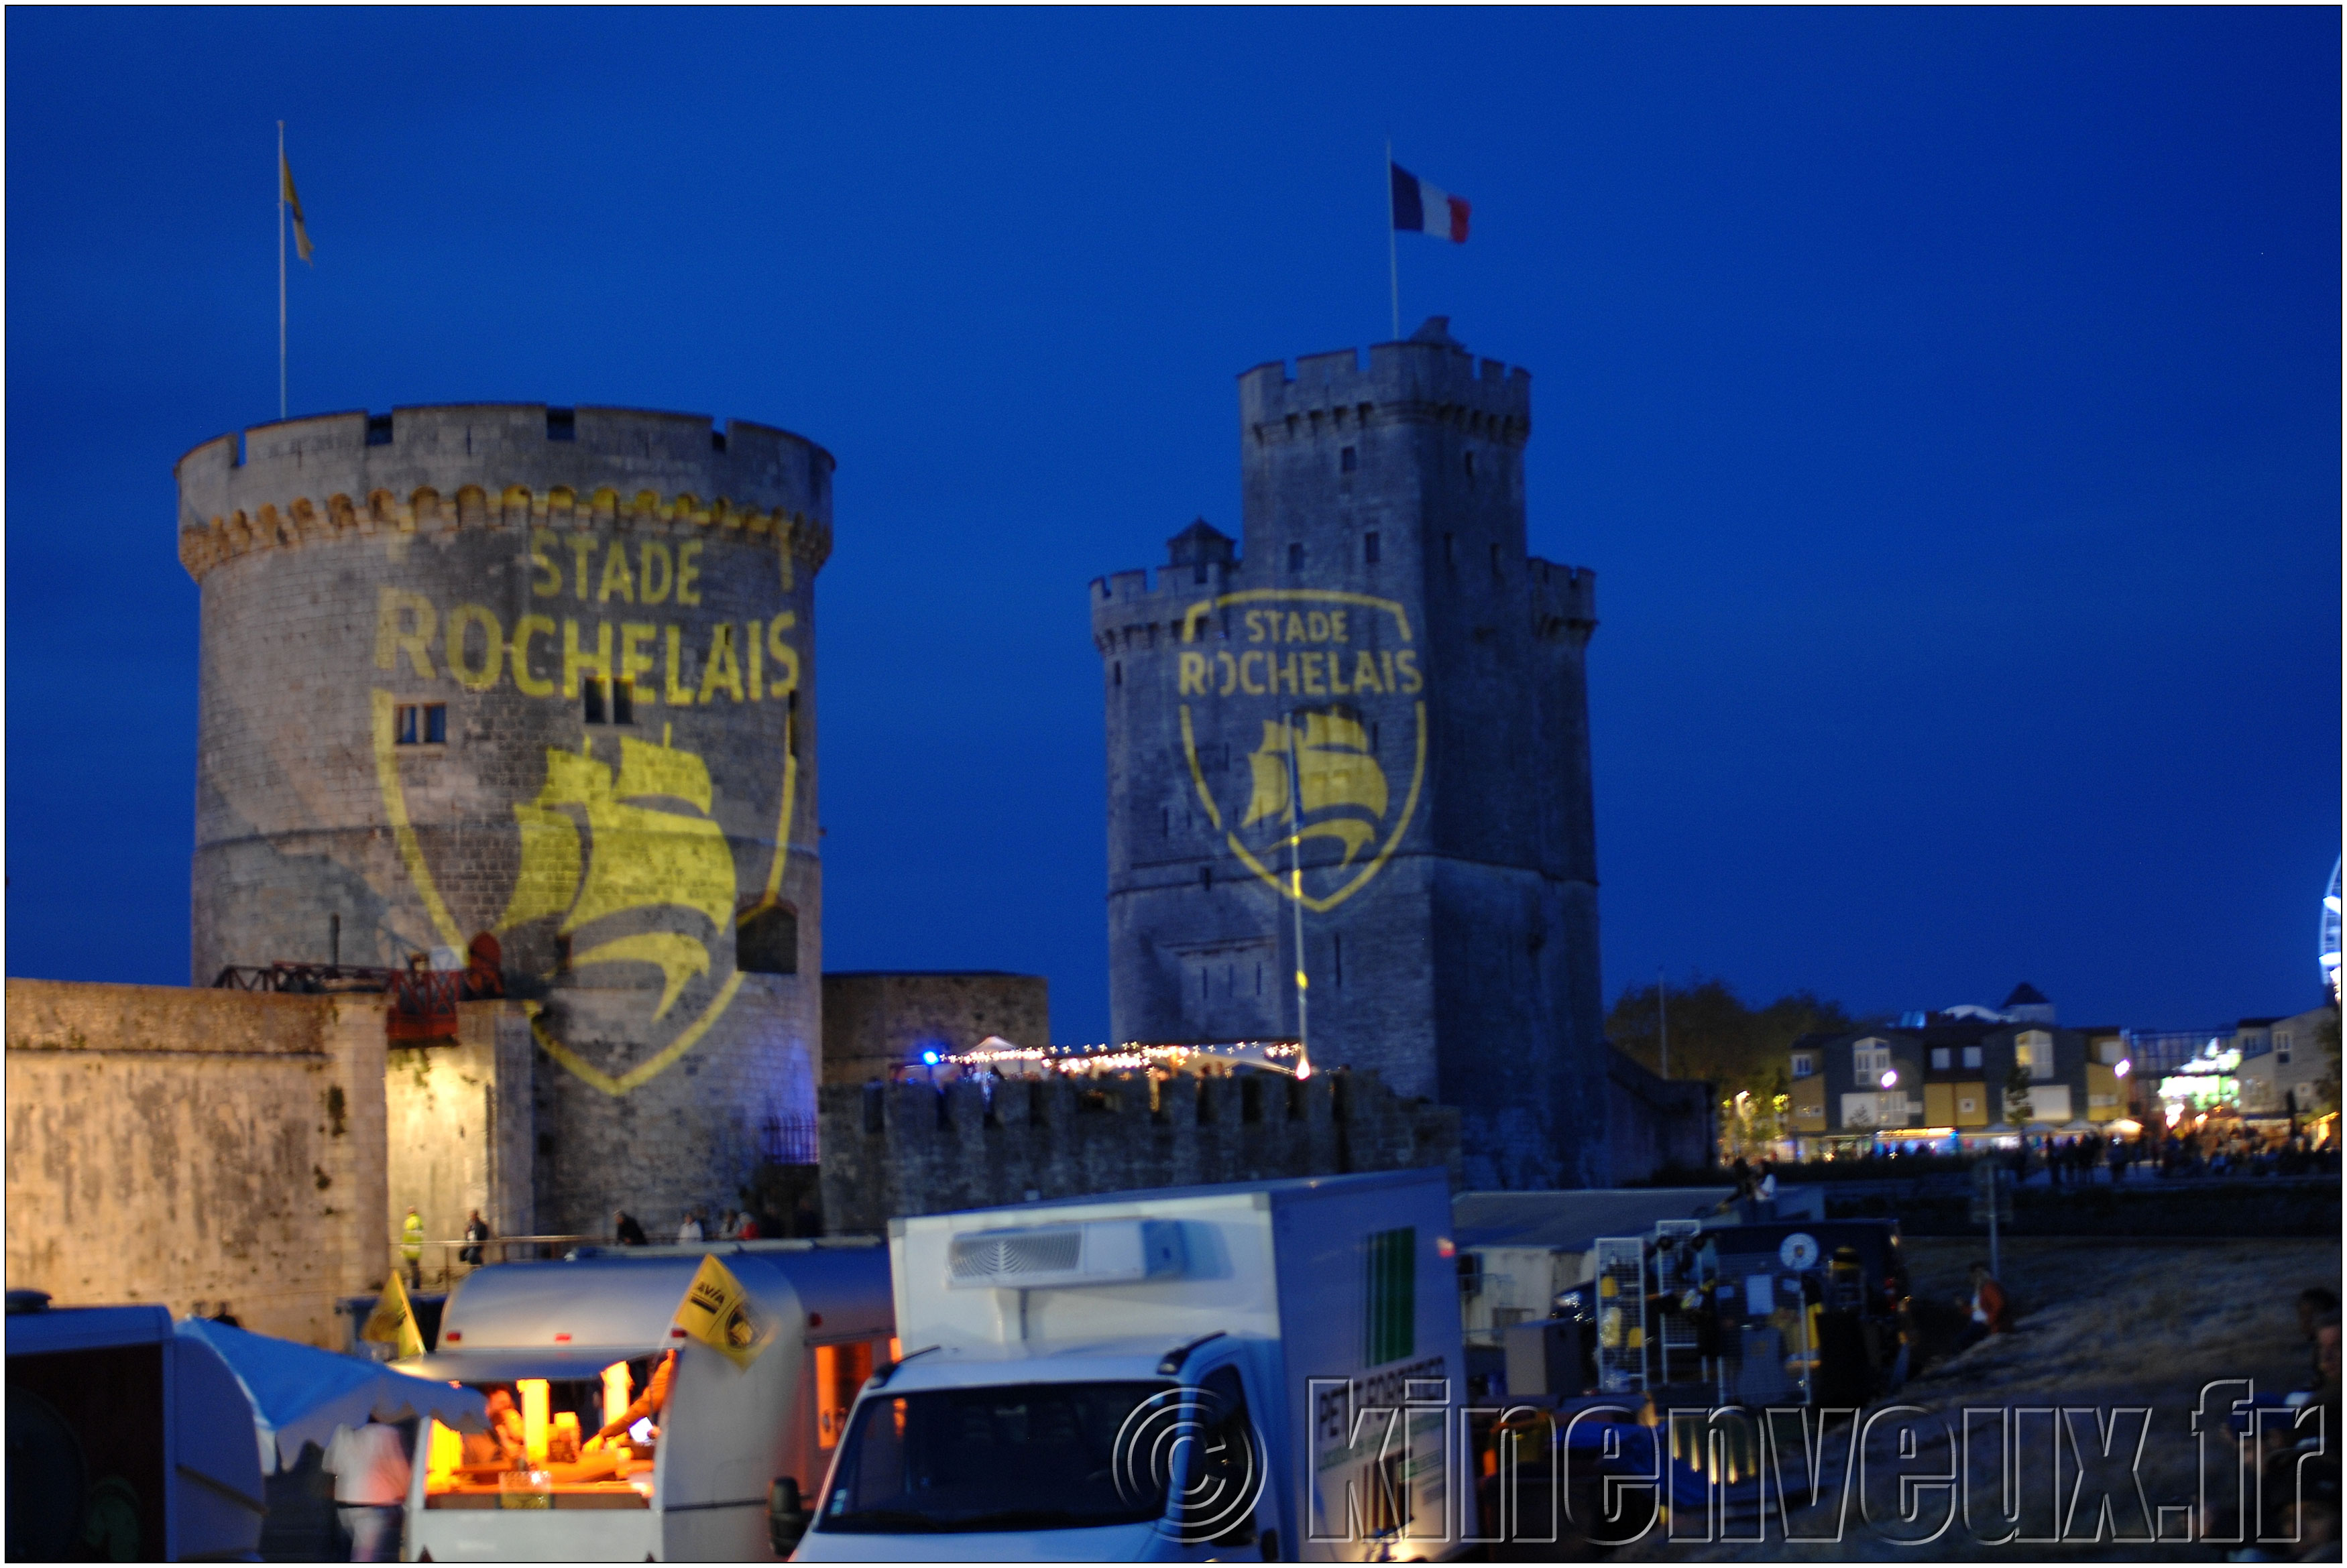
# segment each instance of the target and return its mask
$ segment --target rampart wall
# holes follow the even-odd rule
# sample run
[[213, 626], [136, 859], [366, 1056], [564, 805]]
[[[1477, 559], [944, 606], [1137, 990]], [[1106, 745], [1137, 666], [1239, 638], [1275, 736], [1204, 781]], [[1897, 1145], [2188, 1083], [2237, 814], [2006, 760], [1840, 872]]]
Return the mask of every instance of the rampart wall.
[[384, 1021], [379, 997], [307, 997], [10, 979], [6, 983], [6, 1284], [47, 1290], [62, 1303], [160, 1302], [178, 1314], [226, 1302], [247, 1328], [326, 1347], [342, 1343], [333, 1300], [381, 1284], [385, 1268], [385, 1120]]
[[822, 1090], [825, 1223], [834, 1233], [879, 1230], [890, 1217], [1121, 1191], [1269, 1178], [1437, 1166], [1461, 1171], [1459, 1112], [1397, 1095], [1370, 1074], [1333, 1073], [1301, 1082], [1253, 1073], [1221, 1078], [1174, 1077], [1153, 1086], [1143, 1074], [994, 1083], [959, 1082], [937, 1090], [922, 1084], [828, 1085]]

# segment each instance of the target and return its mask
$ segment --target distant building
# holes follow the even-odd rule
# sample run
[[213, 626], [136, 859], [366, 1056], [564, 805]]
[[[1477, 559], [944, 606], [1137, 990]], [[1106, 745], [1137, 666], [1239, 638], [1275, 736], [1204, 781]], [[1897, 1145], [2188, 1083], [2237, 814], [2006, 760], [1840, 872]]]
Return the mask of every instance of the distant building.
[[2240, 1115], [2249, 1117], [2325, 1115], [2337, 1110], [2337, 1064], [2325, 1044], [2325, 1032], [2337, 1030], [2339, 1014], [2333, 1008], [2323, 1006], [2287, 1017], [2240, 1019], [2233, 1035], [2233, 1051], [2238, 1054], [2236, 1105]]
[[[1905, 1017], [1898, 1027], [1804, 1035], [1788, 1053], [1792, 1129], [1804, 1153], [1887, 1139], [1922, 1140], [2091, 1130], [2127, 1115], [2124, 1079], [2133, 1071], [2123, 1030], [2114, 1027], [2063, 1027], [2055, 1021], [2054, 1003], [2024, 983], [1996, 1011], [1973, 1005]], [[2027, 1073], [2026, 1093], [2017, 1093], [2016, 1065]]]

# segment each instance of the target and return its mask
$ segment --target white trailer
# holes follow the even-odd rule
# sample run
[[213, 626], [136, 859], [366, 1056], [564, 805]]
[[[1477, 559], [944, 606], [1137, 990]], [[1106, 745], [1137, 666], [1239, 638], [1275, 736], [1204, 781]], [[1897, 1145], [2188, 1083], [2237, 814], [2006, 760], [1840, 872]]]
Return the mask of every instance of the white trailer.
[[1465, 1378], [1447, 1180], [1439, 1169], [1203, 1186], [892, 1220], [889, 1241], [899, 1335], [907, 1353], [866, 1385], [812, 1512], [776, 1521], [778, 1544], [801, 1531], [794, 1560], [1361, 1560], [1452, 1556], [1473, 1532], [1472, 1478], [1459, 1461]]
[[[892, 1353], [887, 1253], [871, 1242], [777, 1241], [618, 1249], [561, 1261], [486, 1266], [465, 1279], [446, 1305], [436, 1351], [401, 1367], [484, 1390], [507, 1390], [524, 1417], [536, 1480], [519, 1484], [490, 1465], [465, 1470], [459, 1434], [430, 1422], [420, 1444], [408, 1502], [405, 1554], [408, 1561], [773, 1561], [766, 1522], [770, 1489], [780, 1477], [810, 1483], [827, 1462], [856, 1391]], [[685, 1334], [673, 1321], [689, 1283], [707, 1254], [716, 1254], [747, 1290], [774, 1336], [746, 1369]], [[554, 1458], [627, 1408], [668, 1350], [679, 1352], [656, 1441], [630, 1443], [619, 1465]]]

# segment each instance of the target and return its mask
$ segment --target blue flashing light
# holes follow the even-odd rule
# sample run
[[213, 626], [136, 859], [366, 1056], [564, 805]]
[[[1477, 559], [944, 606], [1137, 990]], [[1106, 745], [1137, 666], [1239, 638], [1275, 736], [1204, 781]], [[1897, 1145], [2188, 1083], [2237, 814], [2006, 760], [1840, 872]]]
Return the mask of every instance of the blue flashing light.
[[922, 1059], [925, 1064], [933, 1066], [938, 1064], [940, 1057], [938, 1053], [934, 1050], [928, 1050], [923, 1053]]

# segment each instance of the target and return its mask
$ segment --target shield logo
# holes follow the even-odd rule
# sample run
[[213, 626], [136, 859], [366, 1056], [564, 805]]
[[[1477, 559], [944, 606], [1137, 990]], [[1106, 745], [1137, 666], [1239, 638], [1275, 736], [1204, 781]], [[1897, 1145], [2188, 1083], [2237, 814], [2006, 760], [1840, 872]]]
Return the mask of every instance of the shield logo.
[[1323, 913], [1358, 891], [1382, 870], [1412, 820], [1422, 790], [1427, 748], [1425, 677], [1407, 612], [1396, 602], [1337, 590], [1247, 590], [1198, 602], [1184, 616], [1175, 668], [1184, 756], [1198, 799], [1232, 852], [1259, 879], [1307, 910]]
[[[503, 935], [538, 922], [549, 922], [573, 971], [606, 968], [656, 972], [659, 985], [641, 989], [643, 1013], [630, 1033], [661, 1043], [651, 1056], [619, 1073], [607, 1072], [573, 1052], [534, 1003], [531, 1026], [540, 1045], [569, 1071], [608, 1095], [623, 1095], [663, 1071], [692, 1048], [729, 1007], [742, 983], [730, 940], [739, 895], [732, 847], [710, 812], [713, 795], [706, 764], [664, 734], [660, 744], [618, 737], [618, 757], [607, 762], [592, 751], [546, 750], [543, 782], [535, 798], [511, 806], [520, 838], [521, 863], [495, 932]], [[394, 745], [392, 694], [374, 692], [374, 744], [379, 785], [404, 864], [436, 927], [456, 947], [465, 945], [461, 928], [446, 905], [409, 819]], [[795, 789], [796, 759], [786, 753], [778, 836], [761, 909], [779, 896]]]

